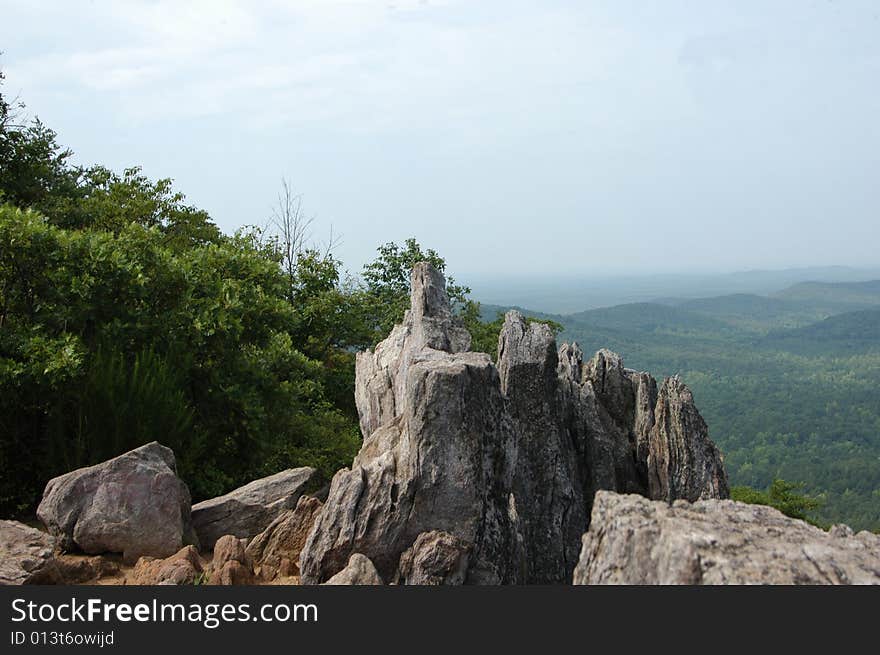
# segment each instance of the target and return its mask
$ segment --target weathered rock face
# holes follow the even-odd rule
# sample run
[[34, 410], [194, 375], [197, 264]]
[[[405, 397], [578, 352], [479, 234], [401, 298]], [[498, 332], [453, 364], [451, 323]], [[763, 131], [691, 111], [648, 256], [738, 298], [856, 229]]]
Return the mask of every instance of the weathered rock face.
[[[558, 349], [549, 326], [529, 323], [515, 311], [507, 314], [499, 339], [498, 368], [487, 355], [467, 351], [470, 339], [450, 310], [442, 275], [425, 263], [413, 269], [411, 309], [375, 351], [357, 355], [355, 395], [365, 441], [351, 468], [334, 475], [325, 507], [313, 526], [300, 557], [301, 582], [319, 584], [345, 568], [354, 552], [370, 559], [383, 579], [481, 583], [558, 583], [570, 581], [595, 491], [602, 488], [674, 499], [727, 496], [724, 467], [686, 388], [676, 381], [663, 384], [660, 394], [652, 377], [625, 369], [617, 354], [601, 351], [587, 363], [576, 344]], [[456, 568], [443, 571], [452, 551], [459, 553]], [[437, 540], [437, 532], [445, 533], [455, 544]]]
[[361, 353], [357, 360], [356, 399], [365, 436], [364, 444], [351, 469], [343, 469], [334, 476], [326, 504], [309, 536], [300, 559], [301, 581], [307, 585], [323, 582], [345, 567], [352, 553], [360, 553], [371, 559], [383, 579], [392, 579], [402, 552], [411, 546], [421, 533], [433, 530], [447, 531], [472, 546], [468, 576], [470, 581], [492, 583], [519, 581], [521, 567], [514, 513], [509, 512], [512, 470], [506, 454], [512, 437], [505, 411], [498, 373], [487, 354], [459, 352], [470, 341], [451, 316], [442, 276], [426, 264], [416, 265], [412, 278], [412, 306], [404, 321], [373, 353]]
[[158, 559], [150, 557], [143, 557], [138, 560], [128, 579], [129, 584], [140, 585], [192, 585], [203, 572], [203, 566], [197, 550], [192, 545], [188, 545], [170, 557], [163, 559]]
[[58, 568], [53, 554], [55, 539], [44, 532], [15, 521], [0, 520], [0, 585], [43, 584], [58, 584], [63, 582], [62, 575]]
[[345, 568], [333, 576], [323, 584], [328, 585], [382, 585], [383, 582], [370, 559], [358, 553], [351, 555]]
[[323, 506], [319, 499], [304, 494], [299, 500], [295, 509], [286, 511], [273, 521], [266, 529], [251, 540], [247, 547], [247, 553], [253, 562], [255, 570], [263, 580], [270, 581], [278, 577], [285, 577], [299, 575], [298, 563], [300, 555], [309, 533]]
[[708, 429], [705, 422], [695, 408], [690, 390], [677, 377], [665, 380], [660, 390], [655, 412], [656, 420], [649, 437], [647, 466], [650, 498], [669, 500], [678, 499], [693, 500], [715, 498], [725, 498], [729, 496], [728, 482], [719, 451], [708, 437]]
[[440, 531], [422, 532], [413, 545], [401, 555], [398, 571], [395, 580], [397, 584], [437, 586], [444, 585], [462, 585], [465, 579], [468, 566], [469, 545], [453, 535]]
[[172, 451], [156, 442], [153, 442], [97, 465], [76, 470], [53, 479], [47, 485], [37, 512], [38, 517], [57, 538], [62, 549], [78, 548], [87, 554], [122, 553], [126, 561], [135, 562], [141, 555], [164, 557], [177, 552], [184, 543], [193, 540], [190, 518], [190, 495], [187, 487], [177, 476], [175, 459]]
[[192, 524], [202, 547], [211, 548], [220, 537], [229, 534], [241, 538], [251, 538], [266, 529], [281, 513], [294, 508], [303, 492], [314, 476], [315, 470], [308, 467], [289, 469], [267, 477], [256, 480], [225, 495], [198, 503], [192, 507]]
[[587, 505], [582, 482], [582, 458], [564, 423], [565, 406], [558, 392], [558, 357], [554, 335], [548, 325], [527, 322], [518, 312], [508, 312], [500, 334], [497, 359], [502, 392], [513, 435], [507, 455], [514, 469], [512, 492], [519, 520], [518, 527], [524, 550], [526, 581], [545, 584], [566, 582], [577, 559], [580, 537], [587, 522]]
[[573, 577], [577, 584], [880, 584], [880, 537], [863, 531], [856, 535], [841, 527], [825, 532], [802, 521], [788, 518], [773, 508], [725, 500], [675, 501], [672, 505], [635, 495], [622, 495], [602, 491], [596, 494], [589, 531], [583, 536], [583, 549]]

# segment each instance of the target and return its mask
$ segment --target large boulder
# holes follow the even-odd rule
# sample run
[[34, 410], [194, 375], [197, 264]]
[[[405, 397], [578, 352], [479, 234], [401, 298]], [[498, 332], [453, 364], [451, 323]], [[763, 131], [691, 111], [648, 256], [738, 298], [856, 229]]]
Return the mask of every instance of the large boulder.
[[[425, 262], [414, 267], [411, 280], [411, 305], [402, 322], [374, 349], [357, 355], [355, 397], [365, 442], [350, 468], [334, 475], [324, 508], [310, 532], [299, 559], [303, 584], [322, 583], [346, 567], [354, 552], [368, 557], [384, 580], [436, 580], [484, 584], [513, 583], [560, 583], [569, 581], [580, 551], [580, 538], [588, 524], [593, 495], [600, 488], [673, 499], [727, 496], [727, 485], [722, 462], [695, 407], [689, 390], [676, 380], [665, 382], [660, 393], [652, 376], [626, 369], [618, 355], [602, 350], [586, 363], [576, 343], [557, 350], [552, 328], [509, 311], [500, 332], [497, 368], [486, 354], [467, 352], [471, 340], [452, 313], [441, 274]], [[424, 542], [425, 534], [445, 533], [461, 547], [439, 550]], [[447, 561], [454, 550], [463, 556], [454, 560], [462, 569], [429, 571]], [[420, 573], [419, 566], [437, 555], [437, 561]]]
[[53, 555], [55, 540], [51, 535], [18, 522], [9, 520], [0, 520], [0, 585], [45, 584], [58, 584], [63, 582], [62, 576]]
[[862, 532], [856, 535], [841, 526], [827, 533], [800, 520], [787, 517], [773, 508], [724, 500], [676, 501], [671, 505], [664, 501], [651, 501], [641, 496], [599, 491], [594, 501], [590, 527], [583, 537], [583, 549], [572, 579], [577, 584], [880, 584], [880, 536]]
[[73, 471], [53, 479], [47, 485], [36, 514], [57, 539], [62, 550], [79, 549], [88, 554], [122, 553], [125, 560], [133, 563], [141, 556], [166, 557], [173, 554], [193, 539], [190, 518], [190, 495], [186, 484], [177, 476], [175, 458], [172, 451], [156, 442], [152, 442], [103, 463]]
[[212, 548], [218, 539], [227, 534], [249, 539], [266, 529], [280, 514], [295, 507], [300, 497], [315, 476], [315, 468], [303, 467], [284, 471], [251, 482], [222, 496], [200, 502], [192, 507], [192, 523], [202, 548]]
[[263, 580], [270, 581], [279, 577], [299, 576], [298, 561], [307, 537], [323, 506], [317, 498], [307, 495], [302, 495], [294, 510], [287, 510], [273, 521], [264, 531], [254, 537], [247, 546], [247, 553], [254, 565], [254, 570]]

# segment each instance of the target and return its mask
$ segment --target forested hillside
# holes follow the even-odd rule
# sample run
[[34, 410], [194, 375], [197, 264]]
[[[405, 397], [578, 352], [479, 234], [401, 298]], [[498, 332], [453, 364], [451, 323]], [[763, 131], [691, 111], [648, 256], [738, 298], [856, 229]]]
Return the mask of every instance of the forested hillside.
[[[594, 310], [563, 316], [537, 315], [557, 321], [565, 327], [560, 339], [578, 341], [587, 353], [605, 346], [620, 353], [629, 367], [664, 375], [680, 374], [694, 392], [697, 404], [709, 424], [712, 436], [723, 452], [732, 484], [765, 489], [776, 479], [805, 482], [805, 493], [820, 496], [822, 503], [816, 514], [823, 522], [847, 522], [855, 528], [880, 529], [880, 313], [877, 309], [842, 313], [827, 317], [830, 306], [852, 307], [854, 287], [863, 303], [870, 300], [869, 290], [878, 288], [877, 281], [863, 284], [807, 285], [822, 290], [811, 305], [801, 290], [791, 294], [785, 291], [773, 297], [735, 295], [666, 304], [641, 303]], [[483, 307], [486, 316], [503, 308]], [[842, 294], [839, 301], [830, 290], [838, 289]], [[798, 301], [784, 299], [790, 295], [800, 296]], [[779, 328], [787, 323], [798, 327]]]
[[[410, 266], [425, 259], [444, 271], [443, 257], [413, 240], [379, 247], [376, 259], [355, 275], [348, 275], [330, 247], [319, 247], [305, 240], [299, 205], [283, 192], [274, 217], [243, 216], [240, 224], [261, 226], [223, 235], [207, 213], [189, 204], [169, 179], [151, 180], [135, 167], [122, 171], [76, 165], [53, 131], [0, 96], [0, 471], [0, 516], [27, 515], [51, 476], [108, 458], [157, 438], [173, 449], [196, 502], [289, 466], [315, 466], [324, 480], [349, 463], [362, 442], [353, 401], [354, 353], [382, 339], [408, 306]], [[732, 484], [770, 490], [775, 478], [805, 482], [805, 492], [822, 497], [818, 517], [827, 522], [845, 521], [856, 528], [880, 529], [880, 285], [802, 283], [772, 296], [737, 294], [704, 299], [627, 304], [562, 316], [531, 313], [589, 352], [604, 347], [621, 352], [628, 366], [662, 375], [680, 374], [690, 387], [725, 457]], [[474, 349], [494, 354], [501, 325], [497, 307], [483, 307], [469, 298], [469, 289], [448, 278], [450, 298], [472, 335]]]

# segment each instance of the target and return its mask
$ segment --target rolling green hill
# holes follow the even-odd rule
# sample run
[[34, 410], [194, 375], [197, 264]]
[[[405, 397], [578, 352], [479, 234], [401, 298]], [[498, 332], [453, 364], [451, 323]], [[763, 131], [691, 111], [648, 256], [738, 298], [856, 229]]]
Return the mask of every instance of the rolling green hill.
[[764, 348], [773, 348], [803, 354], [848, 354], [874, 351], [880, 348], [880, 308], [843, 313], [806, 326], [790, 330], [781, 330], [772, 332], [761, 342]]
[[715, 318], [742, 329], [758, 332], [766, 332], [773, 329], [805, 326], [829, 316], [829, 311], [823, 308], [814, 306], [808, 303], [781, 298], [762, 296], [751, 294], [732, 294], [710, 298], [704, 298], [684, 301], [677, 305], [679, 308]]
[[835, 313], [880, 306], [880, 279], [861, 282], [839, 282], [835, 283], [819, 282], [802, 282], [789, 287], [775, 294], [773, 297], [806, 304]]
[[[843, 311], [857, 303], [869, 303], [880, 282], [797, 285], [771, 297], [737, 294], [671, 303], [634, 303], [564, 315], [551, 315], [521, 310], [524, 314], [553, 319], [565, 326], [559, 340], [578, 342], [587, 354], [605, 346], [622, 354], [627, 367], [649, 371], [657, 377], [680, 374], [693, 390], [698, 406], [709, 424], [712, 437], [723, 451], [732, 484], [764, 488], [776, 477], [807, 483], [806, 492], [825, 498], [819, 517], [827, 523], [846, 522], [856, 529], [880, 529], [880, 308]], [[492, 318], [504, 308], [491, 307]]]

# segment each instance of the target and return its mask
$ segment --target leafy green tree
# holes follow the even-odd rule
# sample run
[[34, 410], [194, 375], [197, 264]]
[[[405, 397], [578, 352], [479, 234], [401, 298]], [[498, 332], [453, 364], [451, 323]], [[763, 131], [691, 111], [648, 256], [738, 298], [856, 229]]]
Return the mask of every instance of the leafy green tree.
[[270, 250], [259, 248], [246, 234], [177, 251], [160, 226], [146, 227], [134, 222], [115, 233], [107, 230], [60, 228], [34, 211], [22, 211], [7, 205], [0, 208], [0, 404], [0, 459], [7, 474], [0, 485], [0, 509], [11, 514], [33, 505], [48, 478], [76, 466], [90, 464], [155, 438], [169, 442], [179, 456], [181, 471], [197, 499], [206, 497], [287, 466], [314, 464], [327, 476], [350, 461], [360, 443], [355, 420], [337, 407], [327, 392], [326, 366], [297, 349], [293, 335], [304, 332], [304, 313], [289, 302], [287, 281]]
[[[395, 324], [400, 322], [409, 306], [410, 286], [410, 273], [414, 265], [420, 262], [430, 262], [439, 272], [446, 273], [446, 262], [435, 250], [422, 248], [415, 238], [408, 238], [403, 246], [393, 243], [386, 243], [378, 248], [378, 257], [364, 267], [363, 275], [364, 283], [363, 293], [356, 296], [356, 301], [362, 309], [364, 318], [361, 324], [373, 329], [372, 344], [368, 342], [363, 345], [371, 345], [385, 338]], [[494, 358], [496, 354], [499, 334], [503, 323], [503, 316], [499, 315], [492, 321], [483, 320], [479, 303], [468, 297], [471, 292], [469, 287], [457, 284], [453, 276], [447, 276], [447, 293], [454, 310], [472, 336], [472, 350], [487, 353]], [[562, 325], [555, 321], [528, 317], [527, 321], [545, 323], [551, 326], [556, 335], [563, 330]]]
[[[24, 107], [22, 103], [8, 100], [0, 91], [0, 202], [11, 203], [21, 208], [39, 207], [56, 197], [76, 194], [82, 170], [69, 164], [73, 152], [57, 144], [57, 134], [36, 118], [22, 125]], [[4, 77], [0, 70], [0, 90]]]
[[775, 478], [766, 492], [745, 486], [735, 486], [731, 488], [731, 498], [737, 501], [774, 507], [787, 516], [803, 520], [820, 527], [824, 527], [814, 518], [813, 513], [822, 506], [822, 499], [800, 493], [805, 485], [801, 483], [788, 482], [779, 478]]
[[[361, 299], [364, 304], [367, 315], [366, 322], [371, 323], [374, 333], [374, 342], [384, 339], [396, 323], [401, 321], [405, 312], [409, 307], [410, 285], [410, 274], [414, 265], [420, 262], [430, 262], [440, 273], [445, 273], [447, 262], [433, 249], [423, 250], [415, 238], [408, 238], [403, 246], [390, 242], [378, 247], [378, 257], [364, 267], [362, 274], [366, 292]], [[447, 276], [447, 293], [453, 306], [459, 310], [465, 305], [470, 289], [465, 286], [457, 285], [453, 277]]]

